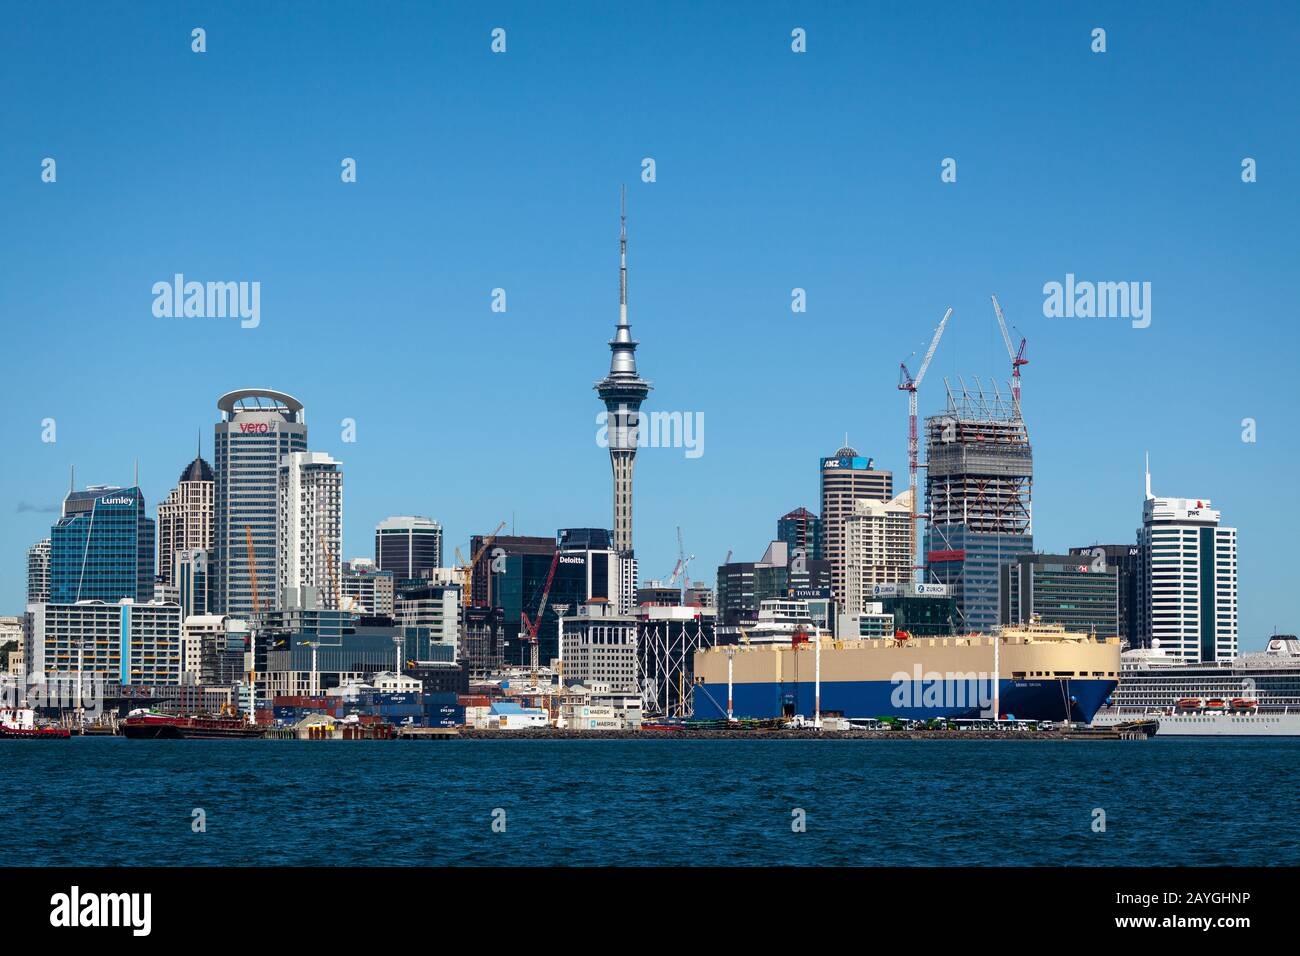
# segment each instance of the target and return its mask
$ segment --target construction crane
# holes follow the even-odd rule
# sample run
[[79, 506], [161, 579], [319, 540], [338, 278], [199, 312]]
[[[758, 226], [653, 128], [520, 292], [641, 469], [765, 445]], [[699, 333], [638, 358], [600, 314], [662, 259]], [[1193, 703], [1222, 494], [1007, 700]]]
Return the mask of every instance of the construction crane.
[[258, 589], [255, 554], [251, 526], [245, 526], [247, 554], [250, 573], [253, 606], [255, 614], [260, 614], [261, 610]]
[[1013, 403], [1017, 413], [1020, 414], [1020, 405], [1021, 367], [1030, 363], [1025, 357], [1027, 342], [1025, 338], [1021, 338], [1018, 349], [1013, 348], [1012, 341], [1002, 309], [996, 295], [991, 295], [992, 302], [1004, 342], [1010, 359], [1012, 363], [1012, 391]]
[[325, 554], [328, 567], [335, 607], [340, 610], [356, 610], [353, 599], [349, 599], [349, 606], [345, 607], [343, 602], [335, 560], [332, 552], [325, 540], [323, 534], [318, 534], [318, 542], [321, 549]]
[[545, 612], [559, 559], [560, 552], [557, 547], [552, 559], [542, 594], [539, 609], [536, 617], [531, 623], [526, 612], [521, 611], [521, 619], [525, 634], [525, 639], [530, 645], [530, 662], [533, 681], [536, 681], [539, 666], [537, 632]]
[[[473, 582], [476, 565], [487, 550], [493, 543], [501, 531], [506, 525], [506, 521], [501, 521], [493, 532], [484, 538], [483, 543], [468, 563], [461, 566], [463, 581], [465, 589], [464, 602], [465, 607], [471, 606], [473, 602]], [[491, 603], [490, 598], [491, 580], [489, 571], [488, 586], [488, 607]], [[458, 547], [456, 551], [458, 559], [462, 558]]]
[[919, 450], [917, 423], [918, 409], [918, 390], [936, 351], [945, 327], [953, 312], [951, 306], [945, 313], [934, 334], [915, 378], [910, 373], [905, 362], [900, 363], [900, 376], [898, 389], [908, 392], [909, 427], [908, 438], [909, 464], [909, 488], [911, 495], [910, 516], [913, 565], [914, 570], [924, 567], [919, 562], [918, 531], [918, 517], [917, 479]]
[[693, 554], [688, 556], [685, 552], [681, 528], [677, 526], [677, 537], [679, 549], [679, 558], [668, 583], [670, 587], [675, 584], [679, 575], [683, 578], [682, 590], [684, 603], [685, 590], [691, 586], [688, 572], [689, 563], [697, 557]]

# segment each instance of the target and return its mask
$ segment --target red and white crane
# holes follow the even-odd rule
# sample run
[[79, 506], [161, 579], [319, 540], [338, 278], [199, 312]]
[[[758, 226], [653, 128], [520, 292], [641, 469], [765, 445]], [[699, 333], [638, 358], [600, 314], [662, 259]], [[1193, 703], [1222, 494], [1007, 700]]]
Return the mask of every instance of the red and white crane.
[[1011, 382], [1013, 402], [1018, 415], [1020, 411], [1021, 366], [1029, 364], [1029, 360], [1025, 358], [1025, 353], [1027, 342], [1025, 338], [1021, 338], [1018, 349], [1013, 348], [1012, 341], [1002, 309], [996, 295], [991, 295], [992, 302], [1007, 351], [1012, 363], [1012, 382]]
[[913, 569], [919, 569], [924, 566], [919, 563], [917, 521], [920, 516], [918, 510], [917, 483], [919, 448], [917, 423], [918, 411], [918, 390], [935, 353], [946, 324], [954, 311], [951, 307], [946, 311], [933, 336], [915, 378], [910, 373], [905, 362], [900, 363], [900, 376], [898, 389], [908, 392], [909, 424], [908, 442], [909, 460], [909, 489], [911, 493], [911, 503], [910, 520], [911, 526]]
[[536, 680], [539, 666], [537, 633], [545, 612], [552, 587], [560, 553], [557, 547], [552, 559], [542, 594], [540, 604], [536, 618], [530, 621], [526, 611], [521, 611], [521, 621], [525, 634], [525, 641], [530, 644], [530, 654], [531, 676]]

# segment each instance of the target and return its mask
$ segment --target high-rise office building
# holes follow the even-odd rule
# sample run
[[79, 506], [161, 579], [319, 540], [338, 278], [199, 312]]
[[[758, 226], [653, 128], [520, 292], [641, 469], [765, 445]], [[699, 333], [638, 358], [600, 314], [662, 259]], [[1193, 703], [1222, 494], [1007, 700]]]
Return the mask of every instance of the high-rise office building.
[[1018, 403], [1000, 394], [995, 386], [986, 391], [976, 382], [970, 389], [964, 386], [955, 394], [950, 388], [946, 412], [926, 419], [926, 512], [929, 516], [925, 541], [927, 581], [949, 585], [965, 630], [989, 631], [999, 623], [999, 569], [1020, 554], [1032, 552], [1032, 449]]
[[876, 602], [871, 589], [875, 584], [902, 584], [912, 580], [911, 533], [911, 489], [887, 501], [860, 499], [854, 502], [854, 509], [844, 522], [845, 583], [841, 613], [855, 615], [865, 612], [867, 604]]
[[442, 566], [442, 526], [436, 521], [422, 516], [391, 516], [380, 522], [375, 530], [375, 564], [379, 570], [392, 572], [396, 580], [422, 578], [426, 572]]
[[378, 569], [374, 562], [366, 559], [354, 559], [345, 566], [342, 578], [342, 594], [345, 601], [345, 608], [365, 615], [393, 617], [395, 612], [395, 584], [396, 576], [393, 571]]
[[212, 467], [199, 455], [182, 471], [177, 485], [158, 506], [157, 529], [158, 539], [157, 576], [168, 583], [178, 585], [173, 569], [176, 551], [197, 549], [211, 550], [213, 543], [213, 505], [215, 482]]
[[209, 602], [209, 552], [203, 548], [182, 549], [175, 553], [173, 572], [175, 582], [176, 600], [182, 608], [182, 621], [191, 616], [203, 616], [208, 614]]
[[277, 584], [280, 606], [337, 609], [342, 571], [343, 493], [343, 475], [341, 464], [326, 453], [303, 451], [285, 454], [278, 469]]
[[50, 600], [50, 566], [51, 538], [45, 538], [30, 547], [27, 552], [27, 605], [45, 603]]
[[1069, 549], [1070, 555], [1088, 563], [1095, 570], [1109, 567], [1115, 569], [1117, 577], [1118, 605], [1118, 634], [1130, 650], [1146, 646], [1139, 628], [1140, 607], [1142, 593], [1140, 548], [1135, 544], [1075, 546]]
[[[612, 354], [609, 375], [594, 386], [607, 410], [606, 432], [613, 476], [613, 534], [615, 551], [630, 554], [633, 550], [633, 475], [640, 423], [640, 406], [653, 386], [638, 375], [634, 353], [638, 343], [632, 339], [628, 320], [626, 246], [626, 216], [623, 208], [620, 223], [620, 294], [619, 315], [615, 338], [609, 342]], [[633, 571], [633, 590], [627, 597], [634, 599], [635, 575]]]
[[823, 556], [830, 562], [833, 590], [837, 600], [843, 602], [846, 590], [845, 520], [854, 512], [854, 503], [862, 498], [888, 502], [893, 496], [892, 472], [874, 469], [874, 460], [860, 456], [856, 449], [846, 445], [837, 450], [832, 456], [820, 459], [821, 500], [823, 544]]
[[1220, 526], [1221, 512], [1210, 507], [1210, 500], [1152, 496], [1148, 470], [1142, 527], [1138, 531], [1138, 545], [1142, 571], [1141, 633], [1171, 657], [1193, 662], [1211, 662], [1234, 658], [1238, 651], [1237, 567], [1236, 529]]
[[[556, 580], [564, 583], [554, 600], [567, 603], [572, 607], [593, 599], [608, 601], [619, 614], [627, 614], [635, 605], [635, 559], [614, 549], [611, 533], [604, 529], [560, 529], [557, 535], [559, 552]], [[633, 590], [628, 594], [629, 581]], [[550, 650], [548, 627], [548, 645], [546, 649]], [[561, 575], [562, 567], [566, 573]]]
[[423, 628], [433, 642], [454, 648], [454, 659], [460, 659], [460, 624], [462, 604], [462, 589], [459, 585], [429, 584], [403, 591], [395, 600], [394, 621], [403, 628]]
[[789, 512], [778, 519], [776, 539], [786, 543], [793, 555], [797, 549], [803, 548], [806, 558], [820, 561], [823, 557], [823, 531], [821, 519], [803, 506]]
[[762, 601], [796, 597], [803, 602], [815, 602], [824, 606], [830, 616], [822, 616], [826, 622], [833, 620], [831, 589], [831, 568], [830, 561], [803, 559], [791, 555], [791, 550], [785, 542], [777, 540], [770, 542], [761, 559], [755, 562], [733, 562], [719, 566], [717, 574], [717, 622], [729, 634], [736, 628], [756, 621]]
[[1001, 624], [1024, 625], [1036, 619], [1044, 623], [1063, 625], [1067, 631], [1094, 634], [1101, 639], [1117, 636], [1119, 625], [1119, 600], [1117, 569], [1072, 555], [1033, 554], [1018, 554], [1015, 559], [1001, 568], [1000, 605]]
[[520, 607], [509, 607], [502, 602], [501, 593], [507, 577], [515, 578], [507, 563], [512, 556], [523, 556], [543, 559], [520, 563], [513, 566], [516, 571], [526, 567], [529, 572], [523, 576], [531, 580], [539, 567], [543, 582], [556, 548], [556, 540], [551, 537], [524, 535], [499, 535], [491, 540], [490, 546], [484, 548], [488, 538], [484, 535], [472, 535], [470, 541], [469, 556], [480, 555], [474, 570], [471, 593], [473, 607], [504, 607], [507, 612], [505, 620], [507, 642], [511, 641], [518, 624]]
[[[212, 612], [245, 619], [253, 615], [253, 570], [257, 575], [258, 597], [263, 611], [276, 606], [277, 554], [278, 469], [283, 455], [307, 450], [307, 427], [302, 403], [287, 394], [268, 389], [244, 389], [224, 394], [217, 402], [222, 418], [216, 423], [213, 563], [216, 571], [211, 592]], [[251, 535], [253, 559], [250, 565], [248, 541]]]
[[611, 689], [628, 692], [637, 692], [637, 618], [618, 614], [617, 608], [604, 601], [594, 600], [569, 611], [564, 618], [563, 651], [562, 655], [564, 679], [567, 684], [589, 684], [593, 682], [607, 682]]
[[146, 516], [144, 498], [138, 487], [126, 488], [92, 486], [85, 491], [69, 493], [63, 504], [63, 514], [51, 531], [50, 566], [50, 603], [70, 604], [85, 600], [115, 603], [123, 599], [146, 603], [153, 599], [154, 587], [154, 521]]

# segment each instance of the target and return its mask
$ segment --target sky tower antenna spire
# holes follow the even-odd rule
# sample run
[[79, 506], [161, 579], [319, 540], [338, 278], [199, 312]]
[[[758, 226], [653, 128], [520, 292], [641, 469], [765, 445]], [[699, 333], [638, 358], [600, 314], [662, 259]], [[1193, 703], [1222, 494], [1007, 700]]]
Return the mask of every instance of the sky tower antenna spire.
[[619, 327], [624, 328], [628, 326], [627, 309], [627, 270], [626, 249], [627, 243], [626, 220], [626, 188], [625, 184], [620, 187], [620, 296]]

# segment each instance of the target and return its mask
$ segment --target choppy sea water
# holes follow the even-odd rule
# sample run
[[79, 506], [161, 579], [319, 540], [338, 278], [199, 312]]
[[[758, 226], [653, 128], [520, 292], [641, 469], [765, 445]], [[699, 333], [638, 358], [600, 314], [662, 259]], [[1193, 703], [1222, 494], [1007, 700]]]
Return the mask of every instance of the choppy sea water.
[[[0, 741], [0, 837], [5, 865], [1077, 865], [1300, 865], [1300, 740], [1000, 741], [667, 740], [551, 741], [145, 741], [116, 738], [76, 738], [60, 742]], [[206, 830], [194, 832], [195, 810], [202, 808]]]

